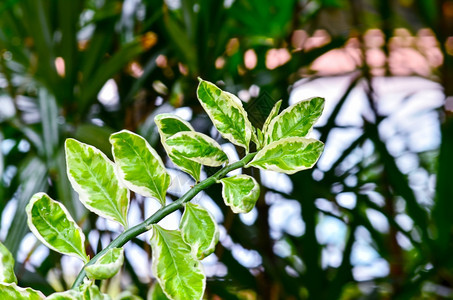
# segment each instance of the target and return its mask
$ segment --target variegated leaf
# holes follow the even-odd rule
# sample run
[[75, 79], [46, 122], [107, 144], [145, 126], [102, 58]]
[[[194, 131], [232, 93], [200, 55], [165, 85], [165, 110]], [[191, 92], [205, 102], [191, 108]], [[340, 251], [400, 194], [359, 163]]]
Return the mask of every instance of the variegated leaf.
[[125, 290], [120, 293], [116, 295], [114, 300], [144, 300], [141, 297], [134, 294], [133, 293], [131, 290]]
[[169, 299], [176, 300], [183, 300], [187, 299], [196, 300], [202, 299], [205, 290], [206, 280], [201, 264], [194, 256], [189, 245], [185, 243], [179, 230], [168, 230], [164, 229], [158, 225], [153, 225], [153, 235], [151, 239], [152, 253], [152, 270], [164, 292]]
[[207, 81], [200, 79], [200, 82], [197, 91], [197, 95], [200, 102], [206, 112], [221, 135], [232, 143], [245, 148], [248, 153], [249, 145], [252, 135], [253, 128], [242, 105], [241, 100], [233, 94], [223, 91], [215, 85]]
[[194, 131], [194, 130], [190, 123], [182, 119], [178, 116], [174, 114], [164, 113], [165, 114], [160, 114], [155, 117], [154, 120], [158, 128], [161, 138], [165, 140], [170, 137], [179, 132], [190, 131]]
[[77, 291], [73, 290], [69, 290], [69, 291], [54, 293], [47, 297], [46, 300], [84, 300], [81, 293]]
[[277, 116], [270, 121], [268, 128], [264, 131], [266, 144], [268, 144], [272, 142], [291, 137], [303, 137], [307, 135], [315, 123], [321, 115], [324, 107], [324, 98], [315, 97], [297, 103], [285, 109]]
[[12, 255], [8, 249], [0, 242], [0, 282], [9, 283], [17, 283], [17, 279], [14, 272], [14, 259]]
[[79, 287], [80, 292], [82, 296], [82, 300], [111, 300], [111, 298], [109, 295], [105, 294], [100, 291], [98, 286], [94, 285], [93, 282], [86, 282]]
[[253, 166], [265, 170], [269, 170], [289, 174], [293, 174], [299, 171], [312, 168], [319, 158], [323, 150], [324, 144], [318, 140], [299, 137], [292, 137], [273, 142], [266, 146], [258, 152], [254, 158], [246, 167]]
[[95, 280], [100, 279], [107, 279], [112, 277], [118, 272], [122, 265], [124, 261], [124, 252], [123, 248], [111, 248], [103, 255], [93, 264], [85, 267], [85, 270], [88, 278]]
[[166, 140], [175, 134], [179, 132], [190, 131], [194, 131], [192, 127], [189, 123], [175, 115], [171, 114], [160, 114], [155, 117], [155, 122], [157, 126], [161, 139], [162, 144], [167, 152], [171, 161], [183, 171], [191, 175], [197, 182], [200, 181], [200, 177], [201, 169], [202, 165], [194, 161], [173, 155], [169, 149], [167, 145]]
[[282, 100], [278, 100], [280, 101], [277, 101], [263, 124], [262, 133], [266, 133], [271, 122], [277, 115], [278, 117], [279, 112], [282, 102]]
[[261, 148], [262, 142], [262, 138], [261, 140], [259, 136], [260, 132], [260, 129], [258, 128], [253, 128], [251, 140], [256, 144], [258, 149]]
[[180, 228], [184, 241], [192, 247], [192, 250], [198, 259], [202, 259], [214, 252], [217, 243], [219, 238], [219, 232], [217, 227], [217, 223], [212, 216], [207, 210], [200, 206], [189, 202], [185, 204], [185, 209], [180, 222]]
[[86, 263], [89, 259], [86, 254], [84, 245], [85, 237], [81, 229], [72, 218], [66, 208], [60, 203], [52, 199], [44, 193], [36, 193], [31, 199], [26, 208], [28, 226], [32, 232], [41, 242], [54, 251], [64, 254], [80, 258]]
[[121, 131], [110, 136], [110, 141], [115, 162], [118, 167], [118, 174], [128, 188], [138, 194], [148, 197], [156, 198], [162, 206], [165, 206], [165, 198], [166, 192], [170, 184], [170, 176], [167, 172], [161, 158], [158, 154], [149, 144], [144, 138], [127, 130]]
[[255, 142], [257, 149], [261, 149], [264, 144], [264, 136], [262, 132], [258, 127], [256, 130], [256, 140]]
[[225, 204], [231, 208], [234, 213], [247, 213], [251, 211], [255, 205], [259, 197], [260, 193], [260, 186], [253, 177], [246, 175], [234, 175], [236, 176], [227, 177], [220, 180], [223, 186], [222, 190], [222, 194]]
[[169, 300], [169, 299], [164, 293], [162, 290], [161, 286], [157, 283], [154, 283], [152, 287], [148, 292], [147, 296], [147, 300]]
[[201, 164], [214, 167], [222, 165], [224, 163], [228, 163], [228, 158], [220, 146], [216, 141], [204, 134], [196, 132], [180, 132], [167, 139], [166, 143], [169, 148], [171, 154], [175, 156], [191, 160]]
[[1, 299], [4, 300], [40, 300], [45, 299], [45, 296], [39, 291], [34, 290], [30, 288], [22, 288], [17, 286], [16, 283], [0, 283], [0, 291]]
[[73, 139], [67, 139], [65, 143], [66, 160], [68, 177], [74, 190], [79, 194], [79, 198], [86, 208], [102, 217], [118, 222], [127, 228], [127, 214], [129, 203], [129, 192], [118, 179], [116, 174], [115, 165], [99, 150], [92, 146], [85, 144]]

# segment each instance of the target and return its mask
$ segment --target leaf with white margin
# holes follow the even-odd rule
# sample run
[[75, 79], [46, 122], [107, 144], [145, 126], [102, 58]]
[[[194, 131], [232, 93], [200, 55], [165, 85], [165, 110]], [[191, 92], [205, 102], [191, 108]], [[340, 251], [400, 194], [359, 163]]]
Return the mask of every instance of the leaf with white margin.
[[166, 192], [170, 184], [170, 177], [159, 155], [149, 144], [144, 138], [127, 130], [123, 130], [111, 135], [109, 140], [112, 145], [112, 151], [115, 162], [117, 166], [118, 174], [128, 189], [143, 196], [156, 198], [162, 206], [165, 206], [165, 198]]
[[260, 139], [260, 134], [261, 132], [259, 128], [257, 128], [255, 133], [255, 128], [252, 132], [252, 136], [251, 139], [257, 146], [257, 148], [260, 148], [262, 143], [262, 139]]
[[17, 283], [17, 279], [14, 272], [14, 259], [12, 255], [8, 249], [0, 242], [0, 282], [9, 283]]
[[115, 300], [143, 300], [140, 296], [134, 295], [132, 291], [128, 290], [125, 290], [115, 296]]
[[180, 157], [194, 161], [207, 166], [216, 167], [228, 162], [228, 158], [218, 143], [207, 135], [196, 132], [180, 132], [170, 137], [166, 142], [169, 148], [171, 154]]
[[262, 132], [258, 127], [256, 130], [256, 140], [255, 142], [257, 149], [261, 149], [264, 144], [264, 136]]
[[111, 298], [109, 295], [101, 293], [98, 287], [91, 282], [86, 282], [80, 286], [79, 289], [82, 296], [82, 300], [110, 300]]
[[1, 299], [4, 300], [40, 300], [45, 299], [45, 296], [39, 291], [34, 290], [30, 288], [22, 288], [17, 286], [16, 283], [0, 283], [0, 291]]
[[158, 114], [154, 119], [158, 129], [161, 138], [161, 142], [169, 157], [173, 163], [177, 166], [183, 171], [189, 174], [198, 182], [200, 179], [201, 169], [202, 165], [196, 162], [180, 157], [174, 155], [170, 152], [169, 148], [166, 143], [166, 139], [170, 137], [179, 132], [190, 131], [194, 131], [192, 127], [188, 122], [173, 114]]
[[166, 139], [170, 137], [179, 132], [194, 131], [194, 130], [190, 123], [184, 120], [178, 116], [174, 114], [166, 113], [155, 116], [154, 120], [158, 128], [159, 133], [162, 139]]
[[129, 192], [119, 180], [116, 174], [115, 165], [108, 159], [106, 155], [96, 148], [73, 139], [67, 139], [65, 143], [65, 147], [67, 170], [68, 177], [74, 190], [79, 194], [79, 199], [86, 208], [100, 216], [117, 222], [127, 228], [127, 212], [129, 204]]
[[260, 193], [260, 186], [253, 177], [246, 175], [236, 175], [230, 177], [222, 178], [220, 181], [223, 187], [222, 190], [222, 196], [226, 205], [229, 206], [234, 213], [247, 213], [251, 211], [255, 205], [259, 197]]
[[85, 267], [85, 270], [88, 278], [95, 280], [102, 279], [107, 279], [113, 277], [119, 270], [123, 264], [124, 260], [124, 252], [123, 248], [111, 248], [104, 254], [93, 264]]
[[69, 290], [69, 291], [54, 293], [47, 297], [46, 300], [84, 300], [82, 299], [82, 295], [80, 292], [73, 290]]
[[169, 299], [164, 293], [162, 290], [161, 286], [156, 282], [157, 283], [154, 283], [152, 287], [148, 292], [147, 296], [147, 300], [169, 300]]
[[179, 225], [184, 241], [192, 247], [192, 251], [196, 256], [200, 260], [214, 252], [217, 243], [219, 239], [219, 233], [216, 222], [213, 217], [207, 210], [200, 206], [189, 202], [185, 204], [185, 209]]
[[249, 145], [252, 135], [253, 127], [248, 119], [245, 109], [243, 108], [241, 100], [233, 94], [223, 91], [214, 84], [199, 78], [200, 83], [197, 89], [197, 96], [201, 104], [215, 126], [222, 136], [234, 144], [245, 148], [248, 153], [249, 150]]
[[189, 245], [185, 243], [179, 230], [168, 230], [164, 229], [158, 225], [153, 225], [153, 235], [150, 241], [152, 248], [152, 267], [153, 273], [168, 298], [175, 300], [183, 300], [188, 299], [195, 300], [202, 299], [206, 284], [206, 278], [203, 272], [201, 263], [195, 258]]
[[49, 248], [57, 252], [82, 259], [86, 263], [90, 260], [86, 254], [84, 245], [85, 237], [81, 229], [73, 219], [65, 207], [61, 203], [54, 200], [44, 193], [36, 193], [31, 199], [26, 208], [28, 226], [34, 235], [45, 245]]
[[251, 162], [247, 164], [246, 168], [252, 166], [265, 170], [269, 170], [287, 174], [293, 174], [299, 171], [312, 168], [319, 158], [323, 151], [324, 145], [320, 140], [298, 137], [289, 137], [269, 144], [259, 151]]
[[277, 115], [278, 117], [279, 112], [282, 102], [282, 100], [278, 100], [274, 105], [271, 111], [265, 121], [262, 128], [262, 133], [266, 133], [271, 122]]
[[290, 106], [284, 110], [270, 122], [267, 130], [263, 131], [265, 135], [265, 142], [268, 144], [272, 142], [291, 137], [303, 137], [307, 135], [315, 123], [321, 115], [324, 108], [324, 98], [315, 97], [297, 103]]

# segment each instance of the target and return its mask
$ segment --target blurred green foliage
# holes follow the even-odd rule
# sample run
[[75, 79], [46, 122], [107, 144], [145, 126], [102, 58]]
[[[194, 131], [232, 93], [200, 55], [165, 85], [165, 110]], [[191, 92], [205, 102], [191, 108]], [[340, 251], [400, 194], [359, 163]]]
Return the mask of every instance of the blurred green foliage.
[[[252, 104], [260, 97], [254, 86], [274, 100], [283, 99], [283, 108], [288, 105], [289, 95], [298, 80], [309, 75], [313, 79], [320, 77], [310, 66], [320, 57], [331, 50], [345, 47], [355, 37], [363, 51], [366, 29], [380, 28], [384, 35], [384, 43], [378, 47], [389, 57], [391, 49], [391, 38], [396, 28], [405, 28], [414, 34], [421, 28], [431, 28], [443, 57], [442, 67], [432, 67], [429, 78], [443, 84], [445, 96], [453, 96], [453, 46], [445, 42], [453, 35], [452, 0], [408, 0], [235, 0], [231, 1], [187, 0], [176, 1], [144, 0], [109, 1], [93, 0], [56, 1], [48, 0], [5, 0], [0, 3], [0, 202], [4, 243], [18, 259], [16, 272], [20, 285], [38, 288], [46, 293], [73, 283], [63, 276], [61, 257], [52, 252], [34, 266], [31, 259], [40, 245], [22, 245], [27, 233], [25, 206], [34, 192], [45, 192], [64, 203], [86, 232], [98, 229], [87, 252], [93, 254], [103, 246], [101, 239], [111, 239], [115, 232], [99, 228], [97, 220], [79, 205], [66, 177], [63, 147], [64, 138], [73, 137], [97, 147], [109, 155], [108, 134], [124, 128], [139, 132], [163, 153], [152, 121], [155, 113], [190, 107], [192, 124], [199, 130], [209, 134], [211, 126], [195, 98], [198, 76], [221, 85], [225, 90], [235, 93], [245, 90]], [[206, 192], [219, 206], [224, 216], [223, 227], [233, 243], [243, 248], [257, 251], [261, 260], [260, 266], [248, 268], [239, 262], [228, 242], [218, 246], [215, 255], [226, 271], [208, 279], [206, 298], [211, 299], [365, 299], [445, 299], [453, 296], [453, 261], [450, 254], [452, 250], [453, 215], [450, 202], [453, 198], [452, 170], [453, 166], [453, 121], [451, 115], [438, 111], [443, 121], [440, 148], [417, 154], [419, 166], [438, 182], [430, 207], [420, 202], [405, 173], [401, 171], [380, 131], [380, 124], [391, 116], [381, 115], [375, 105], [372, 67], [366, 63], [357, 63], [348, 89], [338, 92], [338, 102], [325, 124], [317, 128], [324, 142], [341, 126], [335, 121], [353, 89], [364, 90], [363, 102], [372, 110], [355, 138], [320, 177], [310, 171], [290, 176], [293, 188], [290, 193], [264, 186], [257, 207], [257, 219], [250, 225], [222, 206], [219, 186]], [[370, 235], [370, 244], [387, 264], [389, 271], [387, 275], [363, 281], [354, 276], [351, 254], [359, 232], [364, 230]], [[297, 201], [306, 231], [300, 236], [285, 232], [280, 236], [273, 235], [269, 220], [272, 200], [277, 194], [277, 201]], [[347, 226], [338, 266], [322, 265], [323, 254], [329, 246], [318, 239], [317, 227], [325, 216], [333, 217]], [[151, 284], [150, 278], [138, 277], [127, 254], [122, 287], [144, 298]], [[329, 37], [312, 47], [302, 47], [296, 33]], [[338, 192], [352, 192], [358, 201], [352, 209], [337, 204]], [[388, 230], [379, 231], [369, 216], [369, 209], [381, 213], [389, 224]], [[99, 94], [108, 80], [114, 80], [118, 95], [103, 101]], [[395, 219], [397, 214], [404, 214], [414, 222], [411, 230], [403, 229]], [[150, 250], [148, 243], [138, 239], [131, 242], [150, 260]], [[268, 61], [271, 51], [279, 51], [283, 60], [272, 67]], [[325, 210], [316, 203], [322, 198], [335, 208], [334, 213]], [[118, 278], [103, 287], [115, 294]], [[366, 154], [351, 165], [348, 160], [358, 151]], [[403, 247], [398, 240], [400, 235], [404, 235], [412, 247]], [[144, 214], [143, 199], [134, 198], [136, 204]], [[256, 103], [248, 108], [251, 115], [257, 114]], [[382, 204], [372, 200], [371, 193], [383, 200]], [[388, 64], [384, 75], [393, 75]], [[252, 171], [254, 177], [260, 180], [260, 172]], [[356, 182], [347, 182], [351, 175], [357, 178]], [[7, 225], [5, 214], [14, 221]], [[277, 250], [284, 246], [285, 256]]]

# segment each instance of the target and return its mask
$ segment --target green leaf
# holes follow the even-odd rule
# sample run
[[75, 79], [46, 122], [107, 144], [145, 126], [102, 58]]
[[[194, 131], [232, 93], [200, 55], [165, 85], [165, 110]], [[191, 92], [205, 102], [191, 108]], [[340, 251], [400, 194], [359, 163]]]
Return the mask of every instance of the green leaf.
[[82, 300], [109, 300], [111, 299], [109, 295], [101, 293], [98, 287], [91, 282], [87, 282], [87, 283], [82, 284], [79, 289], [82, 296]]
[[282, 101], [283, 100], [278, 100], [280, 101], [277, 101], [266, 119], [263, 125], [262, 132], [265, 133], [266, 133], [271, 122], [276, 116], [278, 116]]
[[166, 142], [167, 138], [169, 138], [175, 134], [179, 132], [190, 131], [194, 131], [192, 127], [189, 123], [173, 114], [159, 114], [154, 119], [161, 137], [161, 141], [163, 146], [167, 152], [171, 161], [183, 171], [189, 174], [198, 182], [200, 178], [201, 169], [202, 165], [194, 161], [177, 156], [172, 154]]
[[118, 167], [118, 172], [125, 185], [131, 190], [141, 195], [158, 199], [161, 205], [165, 207], [165, 198], [166, 192], [170, 184], [170, 176], [167, 172], [163, 163], [159, 155], [149, 144], [144, 138], [127, 130], [123, 130], [110, 136], [110, 141], [115, 162]]
[[125, 290], [115, 296], [115, 300], [144, 300], [140, 296], [134, 295], [132, 291], [128, 290]]
[[69, 290], [69, 291], [54, 293], [47, 297], [46, 300], [82, 300], [82, 295], [80, 292], [73, 290]]
[[197, 91], [197, 95], [200, 102], [206, 112], [221, 135], [232, 143], [245, 148], [248, 153], [249, 145], [252, 135], [253, 128], [247, 117], [247, 114], [242, 105], [241, 100], [231, 93], [225, 92], [220, 89], [215, 85], [207, 81], [200, 79], [200, 82]]
[[226, 205], [230, 207], [234, 213], [247, 213], [251, 211], [255, 205], [259, 197], [260, 193], [260, 186], [253, 177], [246, 175], [234, 175], [236, 176], [227, 177], [220, 180], [223, 186], [222, 193], [223, 198]]
[[311, 168], [318, 160], [323, 150], [324, 144], [318, 140], [299, 137], [292, 137], [279, 140], [268, 145], [261, 149], [250, 163], [246, 167], [253, 166], [265, 170], [269, 170], [289, 174], [293, 174], [299, 171]]
[[51, 199], [46, 193], [36, 193], [31, 199], [26, 208], [28, 226], [33, 233], [41, 242], [54, 251], [64, 254], [81, 258], [86, 264], [89, 260], [86, 254], [84, 245], [85, 237], [81, 229], [72, 218], [66, 208], [60, 203]]
[[255, 129], [255, 127], [252, 132], [252, 136], [251, 139], [256, 145], [257, 149], [260, 149], [262, 144], [262, 139], [260, 139], [260, 132], [262, 136], [262, 134], [259, 128]]
[[103, 153], [94, 147], [80, 142], [73, 139], [67, 139], [65, 143], [66, 160], [68, 177], [74, 190], [79, 194], [79, 198], [86, 208], [102, 217], [118, 222], [127, 228], [127, 212], [129, 204], [129, 192], [121, 183], [116, 175], [115, 166]]
[[284, 138], [295, 137], [303, 137], [307, 135], [315, 123], [321, 115], [324, 107], [324, 99], [322, 98], [315, 97], [297, 103], [285, 109], [276, 117], [271, 120], [266, 130], [262, 129], [265, 136], [265, 140], [267, 144]]
[[185, 204], [185, 209], [179, 225], [184, 241], [192, 247], [192, 251], [198, 259], [202, 259], [214, 252], [217, 243], [219, 238], [219, 234], [216, 221], [208, 211], [202, 207], [189, 202]]
[[228, 163], [228, 158], [216, 141], [204, 134], [196, 132], [180, 132], [170, 137], [166, 142], [171, 154], [177, 157], [180, 157], [194, 161], [201, 164], [213, 167], [219, 166], [224, 163]]
[[107, 279], [113, 277], [120, 269], [123, 264], [124, 260], [124, 252], [123, 248], [111, 248], [103, 255], [92, 265], [85, 267], [85, 270], [88, 278], [95, 280], [100, 279]]
[[201, 263], [193, 256], [190, 246], [184, 242], [180, 230], [166, 230], [158, 225], [153, 225], [153, 235], [151, 239], [152, 253], [152, 270], [167, 297], [174, 300], [185, 299], [189, 299], [193, 300], [202, 299], [204, 292], [206, 283], [206, 279], [202, 269]]
[[147, 296], [147, 300], [167, 300], [169, 299], [164, 293], [162, 290], [161, 286], [157, 283], [154, 283], [152, 287], [149, 291]]
[[8, 249], [0, 242], [0, 282], [9, 283], [17, 283], [17, 279], [14, 272], [14, 259], [12, 255]]
[[190, 131], [194, 131], [194, 130], [190, 123], [173, 114], [164, 113], [156, 116], [154, 120], [158, 128], [161, 138], [165, 140], [170, 137], [179, 132]]
[[0, 291], [1, 299], [4, 300], [38, 300], [45, 299], [45, 297], [40, 291], [36, 291], [30, 288], [23, 288], [19, 287], [14, 283], [0, 283]]
[[256, 140], [255, 142], [257, 146], [257, 149], [261, 149], [264, 143], [264, 136], [262, 132], [258, 127], [256, 130], [257, 135], [256, 133]]

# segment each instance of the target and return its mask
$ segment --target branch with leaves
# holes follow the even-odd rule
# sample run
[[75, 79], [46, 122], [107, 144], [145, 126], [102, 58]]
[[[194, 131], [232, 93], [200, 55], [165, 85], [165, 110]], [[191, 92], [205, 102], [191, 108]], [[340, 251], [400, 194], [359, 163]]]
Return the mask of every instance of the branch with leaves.
[[[281, 101], [277, 102], [261, 129], [255, 129], [250, 122], [239, 98], [206, 81], [201, 80], [197, 91], [198, 99], [222, 137], [236, 145], [245, 148], [247, 154], [240, 160], [229, 164], [229, 158], [217, 142], [207, 135], [196, 132], [189, 123], [172, 114], [159, 114], [155, 119], [163, 146], [172, 162], [183, 171], [191, 175], [198, 183], [175, 202], [166, 205], [166, 195], [171, 179], [161, 158], [143, 137], [126, 130], [112, 134], [110, 140], [114, 162], [110, 161], [104, 153], [94, 147], [69, 138], [65, 144], [67, 175], [82, 204], [89, 210], [99, 216], [119, 223], [125, 230], [104, 249], [91, 258], [85, 252], [85, 235], [64, 206], [43, 193], [34, 194], [26, 208], [30, 230], [47, 247], [60, 253], [80, 258], [85, 264], [75, 281], [71, 290], [52, 294], [47, 298], [39, 291], [18, 287], [14, 271], [14, 261], [8, 250], [0, 243], [1, 266], [0, 281], [0, 293], [15, 299], [109, 299], [108, 295], [101, 293], [94, 281], [112, 278], [120, 269], [124, 260], [123, 246], [130, 240], [150, 229], [154, 232], [150, 241], [152, 249], [152, 269], [158, 283], [152, 290], [152, 300], [159, 294], [170, 299], [202, 299], [207, 281], [200, 261], [214, 251], [219, 235], [217, 224], [211, 214], [205, 208], [189, 202], [197, 194], [213, 184], [221, 183], [224, 202], [235, 213], [246, 213], [252, 210], [259, 196], [260, 187], [253, 177], [246, 175], [226, 176], [233, 170], [251, 167], [290, 174], [313, 167], [323, 151], [323, 142], [306, 137], [323, 110], [324, 102], [323, 98], [312, 98], [296, 103], [279, 113]], [[158, 201], [162, 208], [141, 223], [129, 228], [127, 218], [130, 191]], [[178, 230], [166, 230], [156, 223], [179, 208], [185, 208]], [[200, 182], [201, 166], [222, 167], [218, 172]], [[257, 151], [249, 154], [249, 145], [252, 140], [256, 145]]]

